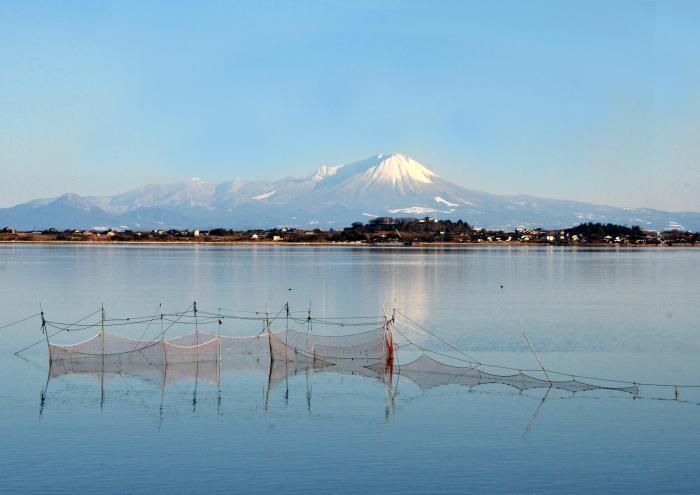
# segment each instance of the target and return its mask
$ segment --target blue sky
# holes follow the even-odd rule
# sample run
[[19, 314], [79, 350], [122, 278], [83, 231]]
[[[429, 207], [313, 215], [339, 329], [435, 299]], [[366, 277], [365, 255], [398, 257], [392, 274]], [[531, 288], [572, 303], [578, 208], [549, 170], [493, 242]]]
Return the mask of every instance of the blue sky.
[[0, 3], [0, 206], [63, 193], [110, 194], [153, 182], [173, 182], [195, 176], [214, 181], [240, 177], [253, 179], [308, 175], [319, 166], [354, 161], [379, 152], [404, 152], [462, 186], [498, 193], [523, 193], [624, 206], [700, 211], [700, 2], [586, 1], [289, 2], [5, 2]]

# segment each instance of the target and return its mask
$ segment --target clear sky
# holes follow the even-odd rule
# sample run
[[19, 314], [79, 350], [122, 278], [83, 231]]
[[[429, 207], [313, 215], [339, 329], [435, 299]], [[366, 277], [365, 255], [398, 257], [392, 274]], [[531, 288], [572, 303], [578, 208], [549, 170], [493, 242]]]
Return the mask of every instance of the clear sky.
[[523, 193], [624, 206], [700, 211], [700, 1], [587, 0], [533, 1], [404, 1], [152, 2], [36, 2], [5, 0], [0, 3], [0, 206], [63, 193], [112, 194], [153, 182], [173, 182], [195, 176], [214, 181], [240, 177], [254, 179], [307, 175], [318, 167], [357, 160], [380, 152], [404, 152], [461, 186], [497, 193]]

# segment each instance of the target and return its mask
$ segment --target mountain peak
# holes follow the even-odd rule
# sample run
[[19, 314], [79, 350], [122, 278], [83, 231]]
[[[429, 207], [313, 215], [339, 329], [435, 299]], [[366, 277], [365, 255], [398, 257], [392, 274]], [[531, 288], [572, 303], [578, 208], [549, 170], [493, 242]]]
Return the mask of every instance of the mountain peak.
[[77, 194], [73, 193], [66, 193], [53, 200], [51, 204], [55, 206], [61, 205], [62, 206], [68, 206], [88, 211], [93, 208], [85, 199]]
[[334, 167], [326, 167], [319, 169], [313, 177], [318, 183], [317, 188], [359, 192], [373, 190], [379, 194], [381, 189], [387, 186], [396, 193], [417, 193], [427, 187], [435, 184], [434, 179], [438, 176], [433, 171], [406, 155], [398, 153], [374, 155], [360, 161]]
[[406, 155], [398, 153], [380, 154], [374, 158], [377, 162], [376, 166], [371, 169], [371, 179], [394, 184], [400, 183], [406, 181], [428, 184], [432, 183], [432, 178], [438, 176], [433, 171]]

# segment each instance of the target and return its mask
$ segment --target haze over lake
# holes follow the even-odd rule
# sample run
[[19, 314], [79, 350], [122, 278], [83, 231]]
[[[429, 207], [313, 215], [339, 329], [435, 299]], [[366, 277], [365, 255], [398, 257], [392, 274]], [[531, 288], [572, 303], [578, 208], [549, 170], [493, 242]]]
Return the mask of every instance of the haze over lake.
[[[685, 388], [676, 402], [672, 389], [642, 387], [639, 399], [613, 391], [582, 393], [536, 390], [522, 392], [503, 385], [421, 387], [404, 376], [389, 391], [381, 379], [316, 370], [289, 376], [287, 380], [268, 384], [268, 376], [252, 373], [226, 373], [218, 383], [181, 379], [163, 384], [141, 376], [115, 376], [102, 380], [76, 374], [48, 380], [48, 356], [42, 344], [18, 358], [12, 352], [42, 337], [37, 319], [0, 331], [0, 371], [2, 377], [0, 492], [120, 491], [149, 493], [160, 491], [408, 492], [579, 492], [609, 491], [693, 493], [699, 485], [700, 392]], [[435, 248], [343, 248], [296, 246], [61, 246], [0, 244], [0, 324], [37, 312], [39, 302], [53, 321], [74, 321], [104, 305], [110, 317], [152, 314], [162, 301], [167, 311], [183, 310], [195, 300], [200, 307], [276, 311], [288, 302], [293, 310], [310, 310], [316, 316], [381, 315], [379, 304], [396, 304], [400, 311], [483, 361], [530, 369], [538, 365], [520, 335], [525, 330], [548, 368], [641, 382], [696, 383], [700, 380], [697, 286], [700, 275], [700, 251], [693, 249]], [[225, 322], [222, 331], [229, 335], [247, 335], [261, 331], [253, 324]], [[61, 342], [77, 342], [91, 336], [79, 332], [60, 336]]]

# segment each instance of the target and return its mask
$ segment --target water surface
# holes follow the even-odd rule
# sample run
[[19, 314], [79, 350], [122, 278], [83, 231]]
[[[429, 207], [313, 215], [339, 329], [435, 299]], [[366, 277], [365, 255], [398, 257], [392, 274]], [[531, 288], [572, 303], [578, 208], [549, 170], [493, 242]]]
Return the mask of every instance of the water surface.
[[[697, 492], [700, 487], [700, 465], [696, 453], [700, 440], [700, 393], [684, 388], [675, 402], [672, 389], [643, 387], [640, 397], [605, 391], [574, 395], [542, 390], [521, 392], [498, 384], [468, 388], [452, 385], [425, 389], [405, 378], [391, 384], [362, 376], [320, 372], [300, 373], [269, 387], [267, 375], [252, 372], [224, 374], [219, 382], [180, 380], [163, 386], [158, 380], [135, 376], [69, 376], [48, 380], [46, 346], [37, 346], [19, 359], [12, 352], [42, 337], [36, 320], [1, 331], [0, 490], [11, 492], [152, 492], [156, 491], [415, 492]], [[52, 321], [73, 321], [105, 304], [109, 316], [152, 314], [161, 302], [170, 312], [184, 309], [195, 299], [202, 308], [279, 309], [283, 304], [318, 315], [379, 315], [382, 303], [394, 304], [404, 313], [482, 360], [531, 369], [537, 366], [520, 333], [526, 331], [548, 368], [647, 382], [700, 383], [699, 303], [700, 251], [679, 249], [600, 250], [539, 248], [385, 249], [278, 246], [273, 247], [2, 245], [0, 249], [0, 313], [5, 322], [36, 312], [40, 301]], [[257, 324], [225, 322], [225, 333], [243, 335], [259, 331]], [[82, 340], [85, 336], [60, 335], [65, 342]]]

